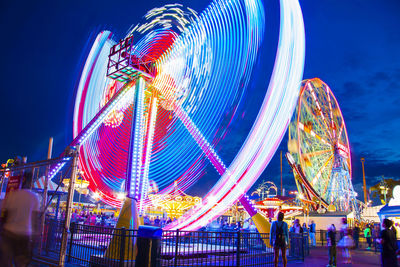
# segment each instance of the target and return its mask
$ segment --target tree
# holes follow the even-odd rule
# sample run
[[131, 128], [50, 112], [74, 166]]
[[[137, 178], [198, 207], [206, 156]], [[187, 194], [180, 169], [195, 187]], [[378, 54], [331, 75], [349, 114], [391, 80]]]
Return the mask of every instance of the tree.
[[[385, 189], [386, 191], [386, 202], [388, 202], [393, 196], [393, 189], [396, 185], [400, 185], [400, 180], [396, 180], [389, 178], [390, 179], [385, 179], [371, 187], [370, 186], [369, 190], [372, 195], [370, 196], [373, 198], [380, 197], [378, 198], [382, 201], [380, 202], [385, 205]], [[382, 181], [384, 181], [385, 185], [382, 184]]]

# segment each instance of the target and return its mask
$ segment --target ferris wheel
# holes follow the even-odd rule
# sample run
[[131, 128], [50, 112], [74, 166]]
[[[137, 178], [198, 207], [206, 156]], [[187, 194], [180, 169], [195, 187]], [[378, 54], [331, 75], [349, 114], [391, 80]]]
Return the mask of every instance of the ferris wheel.
[[295, 1], [281, 1], [281, 32], [278, 52], [272, 77], [263, 103], [247, 139], [233, 161], [228, 166], [218, 155], [218, 143], [225, 135], [230, 122], [237, 116], [236, 112], [248, 84], [264, 33], [264, 13], [262, 3], [256, 0], [228, 1], [215, 1], [199, 16], [190, 9], [184, 9], [179, 5], [169, 5], [150, 11], [146, 16], [147, 22], [136, 26], [119, 42], [114, 41], [110, 32], [104, 31], [98, 35], [86, 61], [77, 92], [74, 115], [74, 144], [80, 144], [79, 165], [90, 184], [90, 189], [99, 193], [103, 201], [114, 206], [121, 206], [120, 192], [126, 192], [128, 198], [137, 200], [141, 208], [145, 205], [150, 180], [155, 181], [164, 195], [173, 189], [175, 183], [184, 191], [201, 179], [206, 164], [211, 164], [221, 178], [203, 198], [202, 202], [168, 227], [172, 229], [197, 229], [214, 219], [239, 200], [252, 217], [258, 214], [244, 193], [254, 184], [270, 160], [282, 138], [295, 106], [304, 64], [304, 31], [300, 5]]
[[296, 168], [297, 174], [296, 181], [302, 198], [315, 203], [319, 202], [324, 206], [330, 210], [338, 210], [347, 211], [355, 208], [356, 196], [351, 180], [351, 155], [348, 137], [344, 119], [338, 103], [329, 86], [319, 79], [315, 78], [303, 81], [297, 107], [290, 126], [288, 148], [291, 153], [288, 159], [293, 162], [291, 165]]

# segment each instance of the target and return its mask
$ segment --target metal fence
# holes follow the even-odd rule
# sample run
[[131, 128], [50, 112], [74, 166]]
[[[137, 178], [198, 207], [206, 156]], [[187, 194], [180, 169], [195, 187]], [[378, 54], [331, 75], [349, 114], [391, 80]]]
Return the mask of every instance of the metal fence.
[[[269, 235], [255, 232], [242, 232], [238, 231], [224, 232], [189, 231], [164, 231], [160, 241], [152, 243], [158, 246], [159, 251], [152, 256], [159, 266], [273, 266], [273, 249], [266, 246], [265, 242], [269, 243]], [[137, 234], [136, 230], [121, 229], [75, 224], [71, 224], [66, 253], [66, 263], [78, 266], [134, 266], [132, 259], [136, 253], [133, 245]], [[46, 221], [45, 234], [43, 238], [43, 249], [39, 255], [39, 250], [35, 250], [35, 261], [52, 259], [56, 263], [60, 257], [61, 238], [64, 221], [50, 219]], [[289, 246], [287, 250], [288, 260], [303, 260], [309, 253], [307, 234], [291, 234]]]
[[[380, 252], [380, 248], [378, 242], [377, 244], [376, 238], [371, 237], [370, 242], [372, 243], [368, 244], [367, 240], [364, 236], [363, 232], [360, 232], [357, 240], [357, 236], [352, 235], [355, 242], [355, 249], [365, 249], [369, 248], [377, 253]], [[327, 230], [317, 230], [316, 233], [316, 242], [317, 246], [326, 246], [327, 242]], [[343, 233], [340, 231], [336, 231], [336, 242], [339, 242], [343, 237]]]
[[[162, 241], [161, 266], [273, 266], [273, 248], [266, 247], [265, 242], [269, 244], [269, 234], [260, 234], [256, 232], [242, 232], [238, 231], [232, 232], [172, 231], [164, 231]], [[308, 245], [304, 242], [308, 239], [308, 235], [298, 234], [294, 234], [290, 236], [290, 242], [287, 255], [289, 260], [304, 260], [304, 257], [308, 255]]]
[[[133, 245], [137, 234], [137, 230], [131, 230], [123, 228], [118, 229], [114, 228], [94, 226], [84, 225], [72, 223], [70, 227], [70, 231], [68, 235], [68, 240], [66, 254], [66, 263], [78, 266], [134, 266], [133, 260], [135, 252]], [[42, 244], [42, 250], [34, 249], [34, 261], [45, 261], [58, 262], [60, 256], [62, 232], [64, 227], [64, 221], [50, 219], [46, 221]]]

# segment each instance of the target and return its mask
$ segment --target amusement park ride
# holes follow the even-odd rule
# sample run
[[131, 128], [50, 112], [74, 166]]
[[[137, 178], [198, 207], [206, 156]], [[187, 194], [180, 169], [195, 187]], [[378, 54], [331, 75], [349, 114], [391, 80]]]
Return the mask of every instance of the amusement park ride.
[[[269, 232], [269, 223], [254, 207], [245, 194], [259, 177], [271, 159], [286, 130], [296, 103], [304, 62], [304, 30], [300, 5], [295, 1], [281, 0], [281, 27], [277, 54], [274, 69], [264, 101], [247, 139], [233, 161], [227, 167], [217, 153], [216, 145], [226, 132], [224, 122], [235, 119], [235, 111], [249, 82], [259, 47], [264, 35], [264, 10], [261, 2], [253, 0], [227, 2], [215, 1], [199, 16], [189, 9], [182, 12], [180, 6], [172, 5], [152, 10], [146, 16], [148, 22], [133, 28], [124, 39], [118, 42], [113, 41], [111, 32], [104, 31], [98, 35], [89, 54], [81, 76], [76, 98], [73, 133], [75, 138], [70, 146], [79, 146], [79, 167], [83, 172], [91, 190], [99, 193], [103, 202], [116, 206], [122, 205], [117, 196], [124, 190], [127, 194], [117, 226], [138, 227], [138, 216], [147, 201], [147, 187], [150, 180], [154, 180], [167, 193], [173, 188], [172, 184], [176, 179], [180, 188], [186, 189], [200, 179], [207, 161], [213, 165], [221, 178], [203, 198], [201, 202], [176, 221], [168, 225], [167, 229], [195, 230], [213, 220], [239, 200], [262, 232]], [[61, 163], [50, 171], [53, 176], [62, 167]]]
[[356, 198], [357, 194], [354, 190], [351, 180], [351, 158], [348, 135], [343, 117], [337, 101], [328, 85], [316, 78], [303, 81], [298, 102], [294, 116], [289, 128], [288, 152], [286, 156], [290, 166], [292, 167], [301, 201], [313, 210], [344, 211], [353, 211], [359, 214], [361, 204]]

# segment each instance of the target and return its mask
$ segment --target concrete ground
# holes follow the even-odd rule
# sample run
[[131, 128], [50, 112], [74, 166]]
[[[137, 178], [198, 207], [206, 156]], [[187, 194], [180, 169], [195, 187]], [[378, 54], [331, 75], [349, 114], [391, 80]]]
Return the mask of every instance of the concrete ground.
[[[375, 253], [374, 251], [364, 250], [366, 249], [358, 250], [352, 250], [352, 264], [344, 264], [341, 249], [337, 248], [337, 266], [340, 267], [344, 266], [347, 267], [364, 267], [381, 266], [380, 259], [380, 253]], [[288, 263], [288, 267], [295, 267], [293, 266], [300, 267], [302, 266], [307, 267], [315, 267], [326, 266], [328, 263], [328, 252], [326, 247], [318, 247], [310, 249], [310, 255], [306, 258], [304, 262], [298, 261]], [[278, 266], [282, 266], [281, 264]]]

